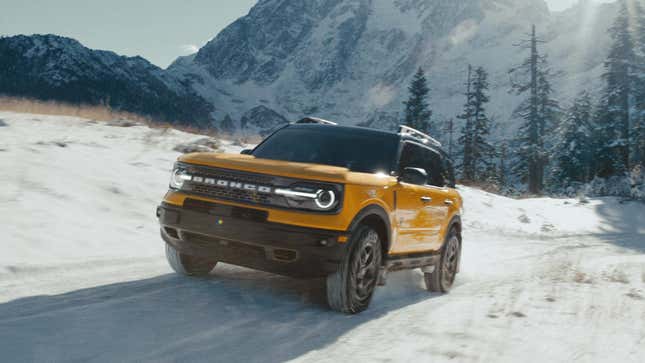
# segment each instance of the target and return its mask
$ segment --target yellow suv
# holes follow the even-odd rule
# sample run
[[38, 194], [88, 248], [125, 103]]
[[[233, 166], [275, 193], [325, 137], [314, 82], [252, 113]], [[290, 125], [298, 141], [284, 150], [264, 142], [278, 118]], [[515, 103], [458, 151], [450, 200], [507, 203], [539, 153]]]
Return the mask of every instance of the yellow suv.
[[398, 133], [355, 127], [343, 127], [321, 119], [307, 118], [277, 130], [256, 147], [238, 154], [194, 153], [181, 156], [174, 167], [168, 191], [157, 211], [169, 264], [177, 273], [189, 275], [207, 275], [220, 262], [301, 278], [326, 278], [328, 303], [332, 309], [347, 313], [357, 313], [367, 308], [376, 286], [385, 284], [387, 271], [421, 268], [429, 291], [448, 292], [458, 272], [461, 252], [461, 219], [462, 199], [454, 187], [453, 168], [440, 143], [427, 135], [402, 125]]

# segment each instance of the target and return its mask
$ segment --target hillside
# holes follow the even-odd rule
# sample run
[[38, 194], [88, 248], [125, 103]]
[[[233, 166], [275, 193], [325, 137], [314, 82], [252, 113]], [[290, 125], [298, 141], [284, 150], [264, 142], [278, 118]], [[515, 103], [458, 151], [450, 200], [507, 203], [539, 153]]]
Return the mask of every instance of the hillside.
[[[202, 280], [174, 276], [166, 263], [154, 211], [166, 190], [171, 166], [178, 154], [173, 148], [202, 137], [169, 129], [152, 129], [145, 126], [120, 127], [123, 123], [99, 123], [83, 119], [0, 112], [0, 168], [8, 172], [0, 173], [0, 213], [5, 229], [0, 244], [0, 354], [4, 361], [184, 361], [301, 362], [372, 361], [547, 362], [607, 361], [642, 362], [645, 355], [645, 225], [645, 204], [609, 198], [584, 200], [543, 198], [515, 200], [460, 186], [465, 203], [463, 264], [454, 289], [447, 296], [425, 292], [420, 271], [391, 273], [387, 286], [378, 289], [370, 310], [356, 316], [344, 316], [326, 308], [322, 281], [302, 281], [220, 264], [211, 276]], [[222, 139], [222, 150], [237, 153], [241, 148]]]
[[35, 35], [29, 36], [0, 37], [0, 95], [33, 98], [45, 101], [57, 101], [72, 104], [103, 105], [119, 111], [124, 111], [146, 116], [159, 121], [187, 124], [200, 127], [211, 126], [213, 107], [183, 84], [167, 76], [164, 71], [140, 57], [124, 57], [108, 51], [94, 50], [85, 47], [75, 40], [53, 35]]

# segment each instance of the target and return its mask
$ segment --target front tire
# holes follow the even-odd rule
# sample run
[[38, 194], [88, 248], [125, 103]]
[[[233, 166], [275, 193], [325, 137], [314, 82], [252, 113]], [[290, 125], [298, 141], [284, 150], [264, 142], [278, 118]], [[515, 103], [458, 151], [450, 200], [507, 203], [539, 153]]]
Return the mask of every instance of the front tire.
[[456, 275], [459, 271], [459, 267], [461, 252], [461, 241], [457, 229], [453, 227], [447, 237], [447, 240], [442, 249], [440, 261], [432, 273], [424, 273], [424, 279], [427, 290], [434, 292], [447, 293], [453, 285]]
[[183, 254], [178, 251], [170, 244], [166, 243], [165, 249], [167, 261], [171, 267], [177, 274], [191, 276], [206, 276], [211, 272], [217, 263], [217, 261], [208, 260], [193, 256]]
[[330, 307], [334, 310], [349, 314], [356, 314], [366, 309], [371, 301], [378, 279], [378, 273], [381, 266], [382, 254], [380, 237], [375, 230], [367, 226], [360, 226], [353, 235], [350, 245], [350, 251], [346, 256], [335, 273], [329, 275], [326, 280], [327, 290], [327, 300]]

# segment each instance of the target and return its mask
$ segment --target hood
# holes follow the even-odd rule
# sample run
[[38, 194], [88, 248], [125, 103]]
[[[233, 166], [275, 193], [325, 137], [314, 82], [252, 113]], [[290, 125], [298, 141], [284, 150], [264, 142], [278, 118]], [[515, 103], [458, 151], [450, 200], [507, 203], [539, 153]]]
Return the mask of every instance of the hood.
[[353, 172], [346, 168], [326, 165], [294, 162], [257, 158], [251, 155], [216, 153], [194, 153], [184, 155], [179, 157], [178, 161], [192, 164], [264, 174], [280, 176], [301, 179], [349, 184], [353, 184], [383, 186], [396, 182], [396, 178], [386, 175]]

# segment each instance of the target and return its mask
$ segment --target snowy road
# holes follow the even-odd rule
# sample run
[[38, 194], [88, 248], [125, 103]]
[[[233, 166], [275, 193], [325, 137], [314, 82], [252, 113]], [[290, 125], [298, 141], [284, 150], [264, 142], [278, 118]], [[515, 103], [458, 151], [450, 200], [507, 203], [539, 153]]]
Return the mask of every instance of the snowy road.
[[369, 310], [357, 316], [339, 315], [325, 307], [323, 281], [301, 281], [225, 265], [218, 266], [208, 279], [188, 279], [171, 274], [163, 256], [153, 211], [166, 187], [169, 169], [176, 154], [171, 147], [196, 136], [141, 127], [121, 128], [71, 119], [0, 112], [4, 125], [0, 129], [0, 215], [4, 232], [0, 247], [0, 360], [15, 362], [46, 361], [200, 361], [278, 362], [290, 360], [308, 362], [366, 361], [551, 362], [645, 362], [645, 204], [604, 198], [582, 203], [574, 199], [547, 199], [513, 200], [462, 187], [466, 206], [463, 266], [455, 288], [448, 296], [424, 292], [420, 271], [391, 273], [387, 286], [379, 289]]

